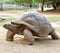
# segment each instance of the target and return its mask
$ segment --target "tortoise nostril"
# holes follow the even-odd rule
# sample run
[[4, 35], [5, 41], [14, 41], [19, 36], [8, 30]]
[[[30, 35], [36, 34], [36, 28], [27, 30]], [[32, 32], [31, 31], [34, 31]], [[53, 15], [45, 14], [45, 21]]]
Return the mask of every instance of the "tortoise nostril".
[[5, 24], [2, 26], [5, 27], [9, 25]]
[[5, 27], [7, 25], [5, 24], [2, 26]]

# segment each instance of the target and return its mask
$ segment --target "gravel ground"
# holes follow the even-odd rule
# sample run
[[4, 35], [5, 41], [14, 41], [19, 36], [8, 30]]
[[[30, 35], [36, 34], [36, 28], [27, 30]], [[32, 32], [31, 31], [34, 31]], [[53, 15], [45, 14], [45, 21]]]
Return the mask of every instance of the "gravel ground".
[[[49, 37], [50, 38], [39, 39], [41, 40], [36, 40], [35, 44], [33, 45], [29, 45], [21, 43], [21, 39], [22, 39], [19, 35], [15, 37], [14, 41], [13, 42], [9, 42], [5, 40], [6, 36], [6, 34], [7, 30], [2, 27], [0, 27], [0, 53], [60, 53], [60, 40], [53, 40]], [[60, 34], [58, 33], [57, 33], [58, 35]], [[23, 40], [23, 42], [24, 42], [24, 41]]]

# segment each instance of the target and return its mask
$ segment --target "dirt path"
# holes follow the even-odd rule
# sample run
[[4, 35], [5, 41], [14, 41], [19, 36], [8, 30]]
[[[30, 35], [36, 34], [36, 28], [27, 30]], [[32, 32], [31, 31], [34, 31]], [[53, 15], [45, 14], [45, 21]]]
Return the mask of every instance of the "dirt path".
[[[2, 16], [2, 17], [12, 17], [12, 18], [15, 18], [22, 14], [24, 12], [26, 11], [12, 10], [12, 11], [0, 11], [0, 16]], [[40, 12], [40, 13], [42, 13], [44, 16], [46, 16], [46, 17], [50, 17], [50, 16], [60, 16], [60, 10], [55, 10], [55, 11], [51, 10], [51, 11], [44, 11], [44, 12]], [[39, 12], [39, 11], [38, 12]]]

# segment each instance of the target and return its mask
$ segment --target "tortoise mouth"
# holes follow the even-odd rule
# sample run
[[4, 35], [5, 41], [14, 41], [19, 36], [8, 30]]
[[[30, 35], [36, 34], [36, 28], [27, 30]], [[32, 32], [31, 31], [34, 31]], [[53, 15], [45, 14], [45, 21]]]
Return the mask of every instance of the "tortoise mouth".
[[8, 24], [4, 24], [3, 27], [6, 28], [6, 25]]
[[10, 24], [9, 24], [4, 24], [3, 27], [7, 29], [9, 25], [10, 27]]

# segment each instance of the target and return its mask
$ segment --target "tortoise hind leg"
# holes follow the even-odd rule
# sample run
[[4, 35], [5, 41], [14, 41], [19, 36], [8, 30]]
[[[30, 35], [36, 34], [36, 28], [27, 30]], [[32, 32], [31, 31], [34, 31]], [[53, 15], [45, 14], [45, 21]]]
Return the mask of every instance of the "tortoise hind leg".
[[53, 30], [50, 34], [52, 38], [53, 39], [57, 39], [55, 40], [59, 39], [59, 38], [55, 31]]
[[30, 42], [30, 43], [27, 44], [29, 45], [33, 45], [35, 40], [34, 39], [33, 35], [29, 29], [25, 29], [23, 33], [24, 33], [24, 38]]
[[8, 30], [7, 32], [6, 39], [8, 41], [13, 41], [13, 39], [14, 35], [16, 34]]

